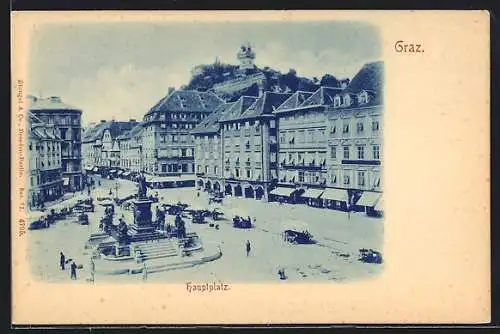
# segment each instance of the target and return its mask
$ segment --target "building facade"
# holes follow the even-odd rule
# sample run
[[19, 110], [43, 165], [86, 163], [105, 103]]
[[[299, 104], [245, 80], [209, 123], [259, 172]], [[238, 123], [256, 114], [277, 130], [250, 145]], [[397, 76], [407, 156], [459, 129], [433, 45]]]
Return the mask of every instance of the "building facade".
[[190, 132], [201, 121], [224, 102], [214, 94], [209, 92], [202, 92], [186, 90], [178, 90], [171, 92], [146, 113], [143, 119], [142, 142], [142, 168], [147, 174], [162, 176], [186, 174], [195, 174], [194, 157], [195, 146], [194, 137]]
[[279, 132], [278, 185], [289, 188], [302, 190], [303, 194], [317, 193], [317, 191], [306, 191], [310, 189], [321, 189], [326, 186], [327, 170], [326, 153], [327, 139], [325, 135], [326, 129], [326, 108], [333, 103], [333, 97], [341, 88], [322, 87], [313, 93], [303, 92], [296, 92], [284, 103], [275, 110], [278, 120]]
[[204, 129], [202, 124], [195, 130], [197, 147], [196, 154], [198, 185], [208, 190], [221, 191], [228, 195], [241, 196], [259, 199], [267, 199], [268, 193], [273, 186], [273, 182], [277, 177], [277, 128], [275, 116], [272, 112], [281, 105], [292, 94], [265, 92], [261, 97], [242, 96], [238, 101], [220, 108], [215, 113], [215, 125]]
[[120, 168], [120, 156], [121, 154], [118, 139], [121, 135], [131, 130], [131, 128], [138, 124], [137, 120], [132, 119], [128, 121], [109, 121], [101, 120], [99, 123], [89, 126], [83, 135], [82, 141], [83, 163], [86, 170], [96, 172], [100, 169], [107, 169]]
[[[367, 210], [372, 210], [382, 197], [382, 159], [383, 99], [383, 62], [377, 62], [365, 65], [352, 80], [346, 89], [334, 97], [334, 104], [329, 107], [327, 112], [328, 154], [328, 170], [327, 187], [335, 189], [343, 189], [347, 191], [347, 205], [360, 207]], [[343, 204], [338, 201], [326, 201], [328, 206], [341, 208]]]
[[29, 157], [28, 168], [29, 172], [28, 175], [29, 181], [28, 206], [31, 210], [36, 207], [40, 207], [44, 202], [56, 200], [62, 196], [63, 192], [63, 183], [61, 167], [61, 143], [62, 141], [54, 127], [44, 123], [33, 114], [29, 112], [28, 123], [28, 153]]
[[121, 135], [117, 139], [118, 143], [120, 152], [120, 168], [126, 171], [126, 176], [128, 176], [129, 172], [136, 172], [136, 173], [141, 171], [142, 141], [142, 133], [143, 129], [142, 124], [138, 124], [129, 131]]
[[28, 98], [30, 112], [44, 123], [50, 126], [54, 126], [56, 132], [61, 139], [61, 164], [63, 183], [66, 191], [77, 191], [82, 189], [83, 176], [82, 171], [81, 121], [81, 110], [63, 103], [59, 97], [39, 98], [30, 95]]

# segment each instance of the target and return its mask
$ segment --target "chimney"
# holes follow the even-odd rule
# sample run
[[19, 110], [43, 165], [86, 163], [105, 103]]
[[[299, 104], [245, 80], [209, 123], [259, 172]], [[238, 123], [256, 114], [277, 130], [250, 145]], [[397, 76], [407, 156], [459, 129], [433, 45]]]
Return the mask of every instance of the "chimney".
[[56, 96], [53, 96], [48, 99], [52, 102], [61, 102], [61, 98]]
[[136, 123], [137, 122], [136, 119], [129, 119], [129, 122], [132, 123]]
[[170, 95], [175, 91], [175, 87], [169, 87], [168, 90], [168, 95]]
[[100, 123], [105, 123], [107, 121], [105, 120], [100, 120]]

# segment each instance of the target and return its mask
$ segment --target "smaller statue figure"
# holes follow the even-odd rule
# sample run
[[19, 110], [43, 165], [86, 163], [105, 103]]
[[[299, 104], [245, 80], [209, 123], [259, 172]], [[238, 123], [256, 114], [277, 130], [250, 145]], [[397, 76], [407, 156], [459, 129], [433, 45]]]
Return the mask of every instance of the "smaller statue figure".
[[143, 217], [142, 218], [142, 213], [140, 209], [138, 208], [135, 212], [135, 220], [136, 224], [140, 222], [141, 221]]
[[146, 181], [144, 175], [141, 173], [138, 177], [137, 182], [138, 180], [138, 198], [141, 199], [147, 198], [147, 190]]
[[128, 240], [128, 236], [127, 231], [128, 233], [128, 227], [125, 221], [121, 218], [119, 220], [120, 222], [118, 226], [118, 242], [121, 244], [126, 244]]

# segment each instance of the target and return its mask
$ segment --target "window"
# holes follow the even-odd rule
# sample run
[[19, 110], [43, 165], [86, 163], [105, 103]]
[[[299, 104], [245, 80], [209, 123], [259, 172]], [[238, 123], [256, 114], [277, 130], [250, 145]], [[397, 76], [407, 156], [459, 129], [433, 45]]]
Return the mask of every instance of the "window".
[[214, 165], [213, 170], [214, 175], [217, 175], [218, 173], [218, 169], [216, 165], [215, 167]]
[[358, 160], [364, 160], [364, 146], [357, 146], [357, 156]]
[[284, 144], [285, 142], [285, 140], [286, 136], [284, 132], [280, 132], [280, 144]]
[[305, 142], [305, 131], [303, 130], [299, 131], [298, 130], [297, 141], [300, 145], [301, 144]]
[[180, 137], [180, 141], [184, 143], [185, 143], [187, 139], [186, 136], [187, 135], [181, 135]]
[[162, 164], [161, 169], [162, 172], [167, 172], [167, 165], [166, 164]]
[[208, 174], [209, 167], [207, 166], [205, 166], [205, 173]]
[[337, 108], [339, 107], [341, 103], [341, 99], [340, 96], [335, 96], [334, 101], [334, 107]]
[[350, 180], [349, 175], [344, 175], [344, 185], [348, 185], [350, 184]]
[[182, 167], [182, 172], [184, 173], [188, 172], [188, 165], [186, 164], [182, 164], [181, 169]]
[[364, 186], [365, 184], [365, 172], [363, 171], [358, 171], [358, 185], [360, 186]]
[[349, 133], [349, 124], [344, 124], [343, 127], [343, 133]]
[[368, 96], [367, 92], [363, 91], [365, 92], [360, 93], [358, 96], [358, 103], [362, 105], [363, 104], [369, 103], [368, 102]]
[[246, 176], [249, 180], [251, 177], [251, 171], [252, 170], [248, 169], [246, 171]]
[[276, 127], [276, 125], [275, 120], [271, 120], [270, 123], [270, 128], [272, 129]]
[[379, 160], [380, 158], [380, 147], [378, 145], [374, 145], [373, 148], [373, 159], [375, 160]]
[[349, 146], [344, 146], [343, 149], [343, 158], [347, 160], [349, 159]]
[[181, 149], [181, 155], [182, 157], [186, 157], [186, 149]]
[[351, 100], [349, 95], [347, 93], [344, 97], [344, 106], [350, 106], [351, 104]]
[[298, 182], [302, 182], [300, 183], [304, 182], [304, 171], [299, 171], [298, 174]]
[[241, 176], [239, 174], [239, 168], [235, 168], [235, 176], [237, 177]]
[[372, 131], [375, 132], [379, 131], [379, 122], [377, 121], [373, 121], [372, 124]]
[[337, 182], [337, 176], [335, 172], [331, 174], [331, 180], [332, 184], [336, 184]]
[[357, 133], [360, 133], [364, 131], [363, 124], [363, 122], [358, 122], [357, 125]]
[[172, 123], [172, 125], [171, 125], [173, 129], [177, 129], [177, 124], [176, 123]]
[[197, 172], [200, 173], [201, 173], [201, 167], [199, 164], [197, 167]]
[[336, 146], [332, 146], [330, 149], [330, 158], [332, 159], [336, 159], [336, 154], [337, 148]]

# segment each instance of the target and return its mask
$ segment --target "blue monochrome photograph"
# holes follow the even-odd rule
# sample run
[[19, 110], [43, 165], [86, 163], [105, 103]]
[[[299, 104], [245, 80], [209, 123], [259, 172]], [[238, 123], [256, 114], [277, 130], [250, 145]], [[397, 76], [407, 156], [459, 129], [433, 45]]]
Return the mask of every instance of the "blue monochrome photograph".
[[210, 282], [210, 289], [227, 289], [227, 283], [312, 283], [343, 284], [373, 279], [384, 271], [384, 144], [384, 66], [379, 28], [361, 21], [323, 21], [293, 22], [287, 20], [244, 22], [172, 22], [42, 23], [31, 34], [25, 99], [27, 112], [26, 152], [29, 163], [26, 185], [28, 260], [33, 278], [38, 281], [73, 284], [126, 283], [181, 283], [198, 290], [197, 282]]

